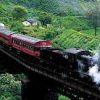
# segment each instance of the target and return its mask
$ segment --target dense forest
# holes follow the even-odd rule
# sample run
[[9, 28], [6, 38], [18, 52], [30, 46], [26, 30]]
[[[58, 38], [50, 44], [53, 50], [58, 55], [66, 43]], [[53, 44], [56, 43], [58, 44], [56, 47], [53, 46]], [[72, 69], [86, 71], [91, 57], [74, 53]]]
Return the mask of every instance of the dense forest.
[[[86, 49], [89, 50], [95, 50], [98, 45], [99, 45], [100, 41], [100, 0], [0, 0], [0, 23], [2, 23], [9, 29], [16, 32], [24, 34], [43, 39], [50, 40], [52, 41], [54, 47], [58, 47], [64, 49], [73, 47]], [[5, 75], [0, 75], [0, 82], [1, 86], [0, 87], [0, 91], [4, 91], [0, 93], [0, 100], [20, 100], [20, 81], [14, 76], [7, 74], [3, 74]], [[61, 96], [58, 100], [66, 100], [66, 98]], [[28, 25], [22, 24], [27, 21], [31, 23]], [[13, 91], [12, 90], [7, 89], [12, 86]], [[14, 95], [14, 91], [16, 90], [17, 88], [17, 90]], [[6, 80], [9, 79], [9, 81]], [[6, 84], [10, 83], [9, 84], [9, 85]], [[8, 92], [6, 91], [9, 90]]]

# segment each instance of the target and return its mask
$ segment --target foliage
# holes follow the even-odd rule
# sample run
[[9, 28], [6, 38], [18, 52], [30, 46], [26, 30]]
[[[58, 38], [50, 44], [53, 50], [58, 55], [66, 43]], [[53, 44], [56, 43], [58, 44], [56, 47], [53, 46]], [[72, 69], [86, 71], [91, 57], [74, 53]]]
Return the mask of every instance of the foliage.
[[58, 97], [58, 100], [70, 100], [70, 99], [62, 95]]
[[47, 12], [53, 13], [58, 11], [59, 5], [57, 0], [32, 0], [33, 4], [37, 9]]
[[78, 32], [74, 30], [64, 30], [66, 31], [62, 34], [57, 36], [53, 41], [54, 44], [52, 44], [56, 47], [59, 47], [64, 49], [69, 48], [78, 47], [76, 48], [90, 49], [96, 49], [96, 48], [99, 44], [100, 43], [100, 39], [99, 38], [95, 38], [91, 36], [88, 36], [82, 33]]
[[97, 28], [100, 27], [99, 23], [100, 25], [100, 11], [98, 7], [98, 5], [95, 5], [97, 6], [93, 9], [88, 10], [87, 17], [91, 26], [94, 28], [95, 32], [95, 36], [96, 36]]
[[[85, 34], [89, 36], [94, 36], [94, 34], [95, 30], [92, 28], [91, 28], [87, 30], [83, 30], [79, 32], [83, 32], [81, 33]], [[99, 26], [96, 33], [97, 35], [94, 37], [99, 38], [100, 36], [100, 28]]]
[[71, 16], [67, 17], [66, 18], [65, 16], [64, 21], [66, 20], [65, 24], [64, 22], [63, 25], [64, 26], [66, 26], [64, 27], [69, 28], [77, 30], [82, 30], [89, 29], [87, 22], [83, 19]]
[[[83, 18], [85, 14], [85, 13], [88, 9], [93, 8], [95, 7], [92, 1], [94, 0], [1, 0], [0, 1], [0, 22], [2, 22], [3, 23], [13, 31], [19, 32], [43, 39], [52, 40], [54, 46], [56, 47], [63, 48], [63, 49], [76, 47], [86, 49], [95, 49], [98, 45], [100, 42], [100, 38], [96, 36], [97, 37], [93, 37], [91, 33], [93, 33], [93, 29], [90, 29], [91, 27], [90, 23], [87, 22], [87, 19]], [[21, 90], [19, 78], [21, 78], [21, 76], [19, 76], [16, 78], [9, 74], [5, 74], [0, 76], [0, 100], [20, 100], [20, 88]], [[42, 25], [43, 26], [35, 27], [31, 26], [27, 27], [24, 27], [21, 22], [27, 18], [34, 18], [32, 17], [37, 17], [40, 21]], [[99, 16], [94, 16], [93, 14], [97, 11], [93, 10], [95, 11], [89, 10], [93, 12], [92, 13], [90, 12], [88, 13], [89, 19], [90, 21], [94, 21], [96, 20], [91, 20], [91, 17], [97, 18], [99, 21]], [[62, 100], [67, 100], [67, 98], [62, 96], [61, 96], [57, 99]], [[81, 11], [81, 17], [79, 14], [77, 10]], [[50, 27], [44, 27], [48, 25], [46, 24], [50, 24]], [[98, 36], [100, 36], [99, 33], [99, 27], [98, 30]], [[76, 15], [76, 11], [78, 15], [77, 16], [73, 16]], [[74, 4], [77, 3], [78, 5]], [[99, 25], [100, 24], [96, 25], [99, 26]], [[72, 7], [71, 5], [72, 2]], [[90, 15], [92, 14], [93, 16]]]
[[54, 13], [54, 12], [58, 12], [59, 8], [59, 4], [58, 0], [0, 0], [0, 2], [4, 3], [8, 4], [6, 3], [11, 3], [15, 5], [19, 5], [28, 7], [29, 8], [33, 8], [47, 12]]
[[42, 12], [39, 17], [39, 19], [42, 25], [46, 26], [47, 24], [51, 24], [52, 18], [51, 20], [51, 16], [47, 13], [45, 12]]
[[27, 9], [25, 7], [21, 6], [14, 6], [12, 13], [12, 15], [15, 20], [19, 20], [25, 18], [26, 18], [27, 14]]
[[68, 16], [66, 17], [56, 17], [53, 21], [53, 25], [57, 27], [68, 29], [73, 29], [78, 31], [83, 30], [89, 29], [90, 28], [86, 19], [82, 18], [80, 18], [73, 16]]
[[9, 27], [12, 31], [23, 33], [23, 26], [21, 22], [19, 21], [11, 21]]
[[0, 100], [20, 100], [21, 98], [21, 85], [20, 81], [15, 81], [15, 79], [11, 74], [5, 73], [7, 74], [1, 74], [0, 77]]
[[45, 34], [40, 34], [40, 38], [41, 37], [46, 40], [52, 40], [53, 39], [58, 35], [62, 33], [62, 30], [58, 28], [52, 28], [47, 30], [43, 33]]

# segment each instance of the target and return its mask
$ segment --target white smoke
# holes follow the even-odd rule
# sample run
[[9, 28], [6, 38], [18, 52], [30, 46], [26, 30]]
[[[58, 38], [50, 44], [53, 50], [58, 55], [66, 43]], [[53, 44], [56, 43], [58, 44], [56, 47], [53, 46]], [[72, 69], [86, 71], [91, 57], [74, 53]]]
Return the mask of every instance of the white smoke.
[[94, 54], [96, 55], [93, 56], [93, 60], [94, 62], [98, 62], [99, 58], [99, 53], [98, 52]]
[[92, 62], [98, 65], [99, 67], [100, 63], [100, 50], [99, 52], [98, 50], [92, 58]]
[[89, 74], [92, 78], [95, 83], [96, 81], [96, 84], [100, 84], [100, 71], [98, 70], [99, 68], [97, 64], [93, 65], [95, 66], [89, 68]]
[[88, 73], [89, 71], [89, 74], [92, 78], [93, 80], [96, 84], [100, 84], [100, 70], [99, 72], [100, 66], [100, 45], [99, 45], [94, 56], [92, 58], [92, 62], [91, 63], [95, 65], [91, 67], [90, 66]]

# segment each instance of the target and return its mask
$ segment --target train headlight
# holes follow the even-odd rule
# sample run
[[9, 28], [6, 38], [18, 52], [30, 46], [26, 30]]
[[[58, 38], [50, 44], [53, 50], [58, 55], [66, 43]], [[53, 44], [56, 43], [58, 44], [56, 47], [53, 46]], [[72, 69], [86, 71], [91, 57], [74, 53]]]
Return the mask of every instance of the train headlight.
[[65, 59], [68, 59], [68, 55], [66, 53], [64, 56]]

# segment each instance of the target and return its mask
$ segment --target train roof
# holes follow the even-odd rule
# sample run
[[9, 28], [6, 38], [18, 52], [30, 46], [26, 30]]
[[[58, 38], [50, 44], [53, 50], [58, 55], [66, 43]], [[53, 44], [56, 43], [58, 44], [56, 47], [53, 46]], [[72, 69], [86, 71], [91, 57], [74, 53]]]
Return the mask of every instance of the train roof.
[[32, 37], [26, 35], [18, 34], [13, 34], [12, 37], [26, 42], [31, 43], [35, 43], [43, 41], [47, 41], [45, 40], [43, 40]]
[[88, 55], [92, 53], [90, 52], [89, 51], [77, 48], [69, 48], [71, 49], [66, 49], [65, 52], [73, 54], [77, 55], [75, 54], [79, 55], [80, 53], [81, 55], [85, 54]]
[[72, 54], [76, 54], [84, 50], [80, 49], [74, 48], [68, 48], [70, 49], [66, 49], [65, 52], [72, 53]]
[[5, 28], [1, 28], [0, 26], [0, 33], [8, 36], [14, 33], [15, 32], [10, 31]]

